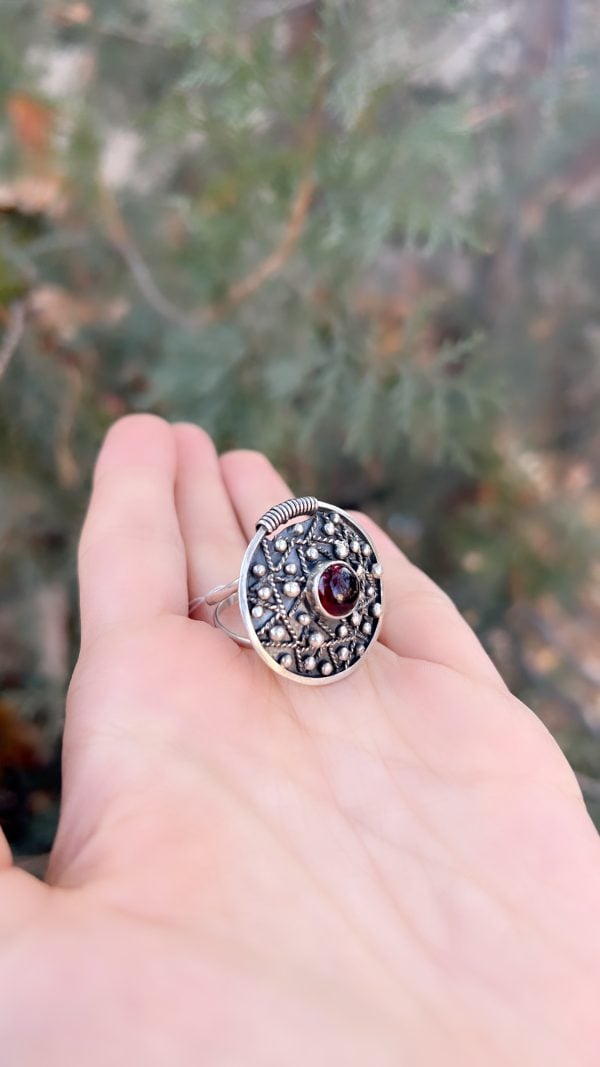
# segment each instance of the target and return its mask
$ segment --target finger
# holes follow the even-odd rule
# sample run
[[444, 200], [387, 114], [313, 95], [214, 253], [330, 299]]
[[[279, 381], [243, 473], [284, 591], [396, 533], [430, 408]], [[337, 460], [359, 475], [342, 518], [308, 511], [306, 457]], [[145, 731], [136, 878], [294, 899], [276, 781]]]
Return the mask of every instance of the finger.
[[249, 450], [237, 450], [224, 454], [221, 458], [221, 467], [224, 481], [245, 538], [248, 542], [256, 531], [256, 522], [270, 507], [293, 496], [291, 489], [265, 456], [261, 453]]
[[12, 855], [10, 847], [4, 834], [0, 830], [0, 873], [11, 866], [12, 862]]
[[354, 511], [353, 515], [373, 541], [384, 571], [385, 609], [381, 631], [381, 641], [400, 656], [429, 661], [445, 665], [472, 678], [493, 684], [505, 691], [506, 687], [501, 677], [471, 628], [462, 617], [453, 602], [433, 580], [408, 560], [388, 535], [370, 517]]
[[[408, 561], [391, 539], [367, 516], [356, 513], [357, 521], [363, 526], [375, 545], [384, 569], [385, 609], [380, 639], [399, 656], [438, 663], [505, 690], [503, 681], [473, 632], [450, 599], [430, 578]], [[252, 536], [256, 521], [268, 508], [292, 495], [288, 486], [263, 455], [248, 451], [234, 451], [223, 456], [221, 460], [225, 481], [246, 537]]]
[[[220, 464], [213, 442], [205, 431], [191, 424], [180, 424], [174, 427], [177, 455], [176, 504], [186, 549], [189, 593], [190, 600], [207, 592], [216, 585], [225, 583], [238, 576], [246, 543], [224, 483]], [[208, 618], [211, 610], [206, 608], [194, 613], [196, 617]]]
[[187, 604], [184, 549], [175, 508], [174, 491], [176, 460], [175, 444], [171, 428], [162, 419], [149, 415], [133, 415], [121, 419], [109, 430], [97, 461], [92, 495], [80, 542], [79, 563], [82, 639], [83, 644], [106, 629], [166, 613], [186, 614]]

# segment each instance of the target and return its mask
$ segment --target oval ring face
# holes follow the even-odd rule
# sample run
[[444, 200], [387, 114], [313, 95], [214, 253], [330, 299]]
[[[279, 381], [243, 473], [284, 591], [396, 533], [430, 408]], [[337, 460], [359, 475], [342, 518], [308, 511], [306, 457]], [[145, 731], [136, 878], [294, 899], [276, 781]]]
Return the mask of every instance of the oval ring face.
[[293, 680], [308, 684], [325, 684], [345, 677], [357, 667], [376, 641], [383, 610], [382, 568], [373, 544], [362, 528], [346, 512], [320, 501], [315, 513], [292, 522], [269, 535], [260, 527], [250, 543], [243, 559], [238, 594], [241, 613], [252, 644], [271, 668]]

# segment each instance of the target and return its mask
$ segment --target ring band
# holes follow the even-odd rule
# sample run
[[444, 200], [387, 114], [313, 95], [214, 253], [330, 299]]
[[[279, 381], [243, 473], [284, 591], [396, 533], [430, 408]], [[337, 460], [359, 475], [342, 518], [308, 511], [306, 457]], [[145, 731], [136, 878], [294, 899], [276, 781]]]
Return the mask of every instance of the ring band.
[[[203, 604], [213, 607], [213, 623], [239, 644], [253, 648], [271, 669], [293, 681], [314, 685], [330, 683], [346, 676], [358, 667], [377, 640], [383, 613], [383, 570], [372, 541], [355, 519], [339, 508], [310, 496], [290, 499], [270, 508], [256, 523], [256, 532], [244, 554], [239, 577], [189, 601], [189, 616]], [[237, 603], [246, 632], [242, 635], [229, 627], [221, 617], [222, 610]]]

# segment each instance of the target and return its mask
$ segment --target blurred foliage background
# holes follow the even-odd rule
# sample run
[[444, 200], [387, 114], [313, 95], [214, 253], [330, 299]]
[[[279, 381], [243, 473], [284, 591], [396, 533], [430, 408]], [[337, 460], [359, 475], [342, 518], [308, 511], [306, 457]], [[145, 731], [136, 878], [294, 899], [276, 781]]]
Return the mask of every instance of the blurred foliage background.
[[586, 0], [235, 0], [1, 0], [0, 34], [0, 820], [17, 852], [30, 855], [47, 851], [54, 831], [59, 793], [59, 747], [66, 685], [77, 649], [75, 553], [94, 457], [106, 427], [123, 412], [147, 409], [204, 424], [222, 448], [241, 445], [265, 450], [297, 490], [368, 510], [456, 598], [512, 687], [551, 727], [579, 774], [591, 812], [600, 818], [599, 518], [600, 268], [600, 11]]

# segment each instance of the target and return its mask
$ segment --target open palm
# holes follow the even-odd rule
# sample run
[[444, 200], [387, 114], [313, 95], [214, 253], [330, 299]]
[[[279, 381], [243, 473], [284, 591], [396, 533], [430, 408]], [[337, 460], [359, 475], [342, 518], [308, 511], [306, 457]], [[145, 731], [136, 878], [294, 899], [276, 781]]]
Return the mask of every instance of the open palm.
[[263, 456], [238, 451], [219, 460], [207, 435], [192, 426], [171, 427], [152, 416], [135, 416], [115, 424], [102, 450], [81, 546], [82, 651], [70, 690], [67, 714], [63, 811], [46, 885], [12, 867], [5, 843], [0, 859], [0, 1047], [5, 1067], [127, 1065], [262, 1067], [313, 1064], [373, 1067], [392, 1065], [591, 1065], [599, 1062], [600, 848], [569, 766], [535, 716], [508, 693], [491, 662], [447, 598], [404, 558], [384, 534], [362, 516], [384, 565], [387, 607], [380, 642], [353, 677], [325, 687], [303, 687], [271, 673], [253, 652], [239, 648], [205, 622], [187, 619], [188, 598], [234, 576], [258, 515], [291, 493]]

